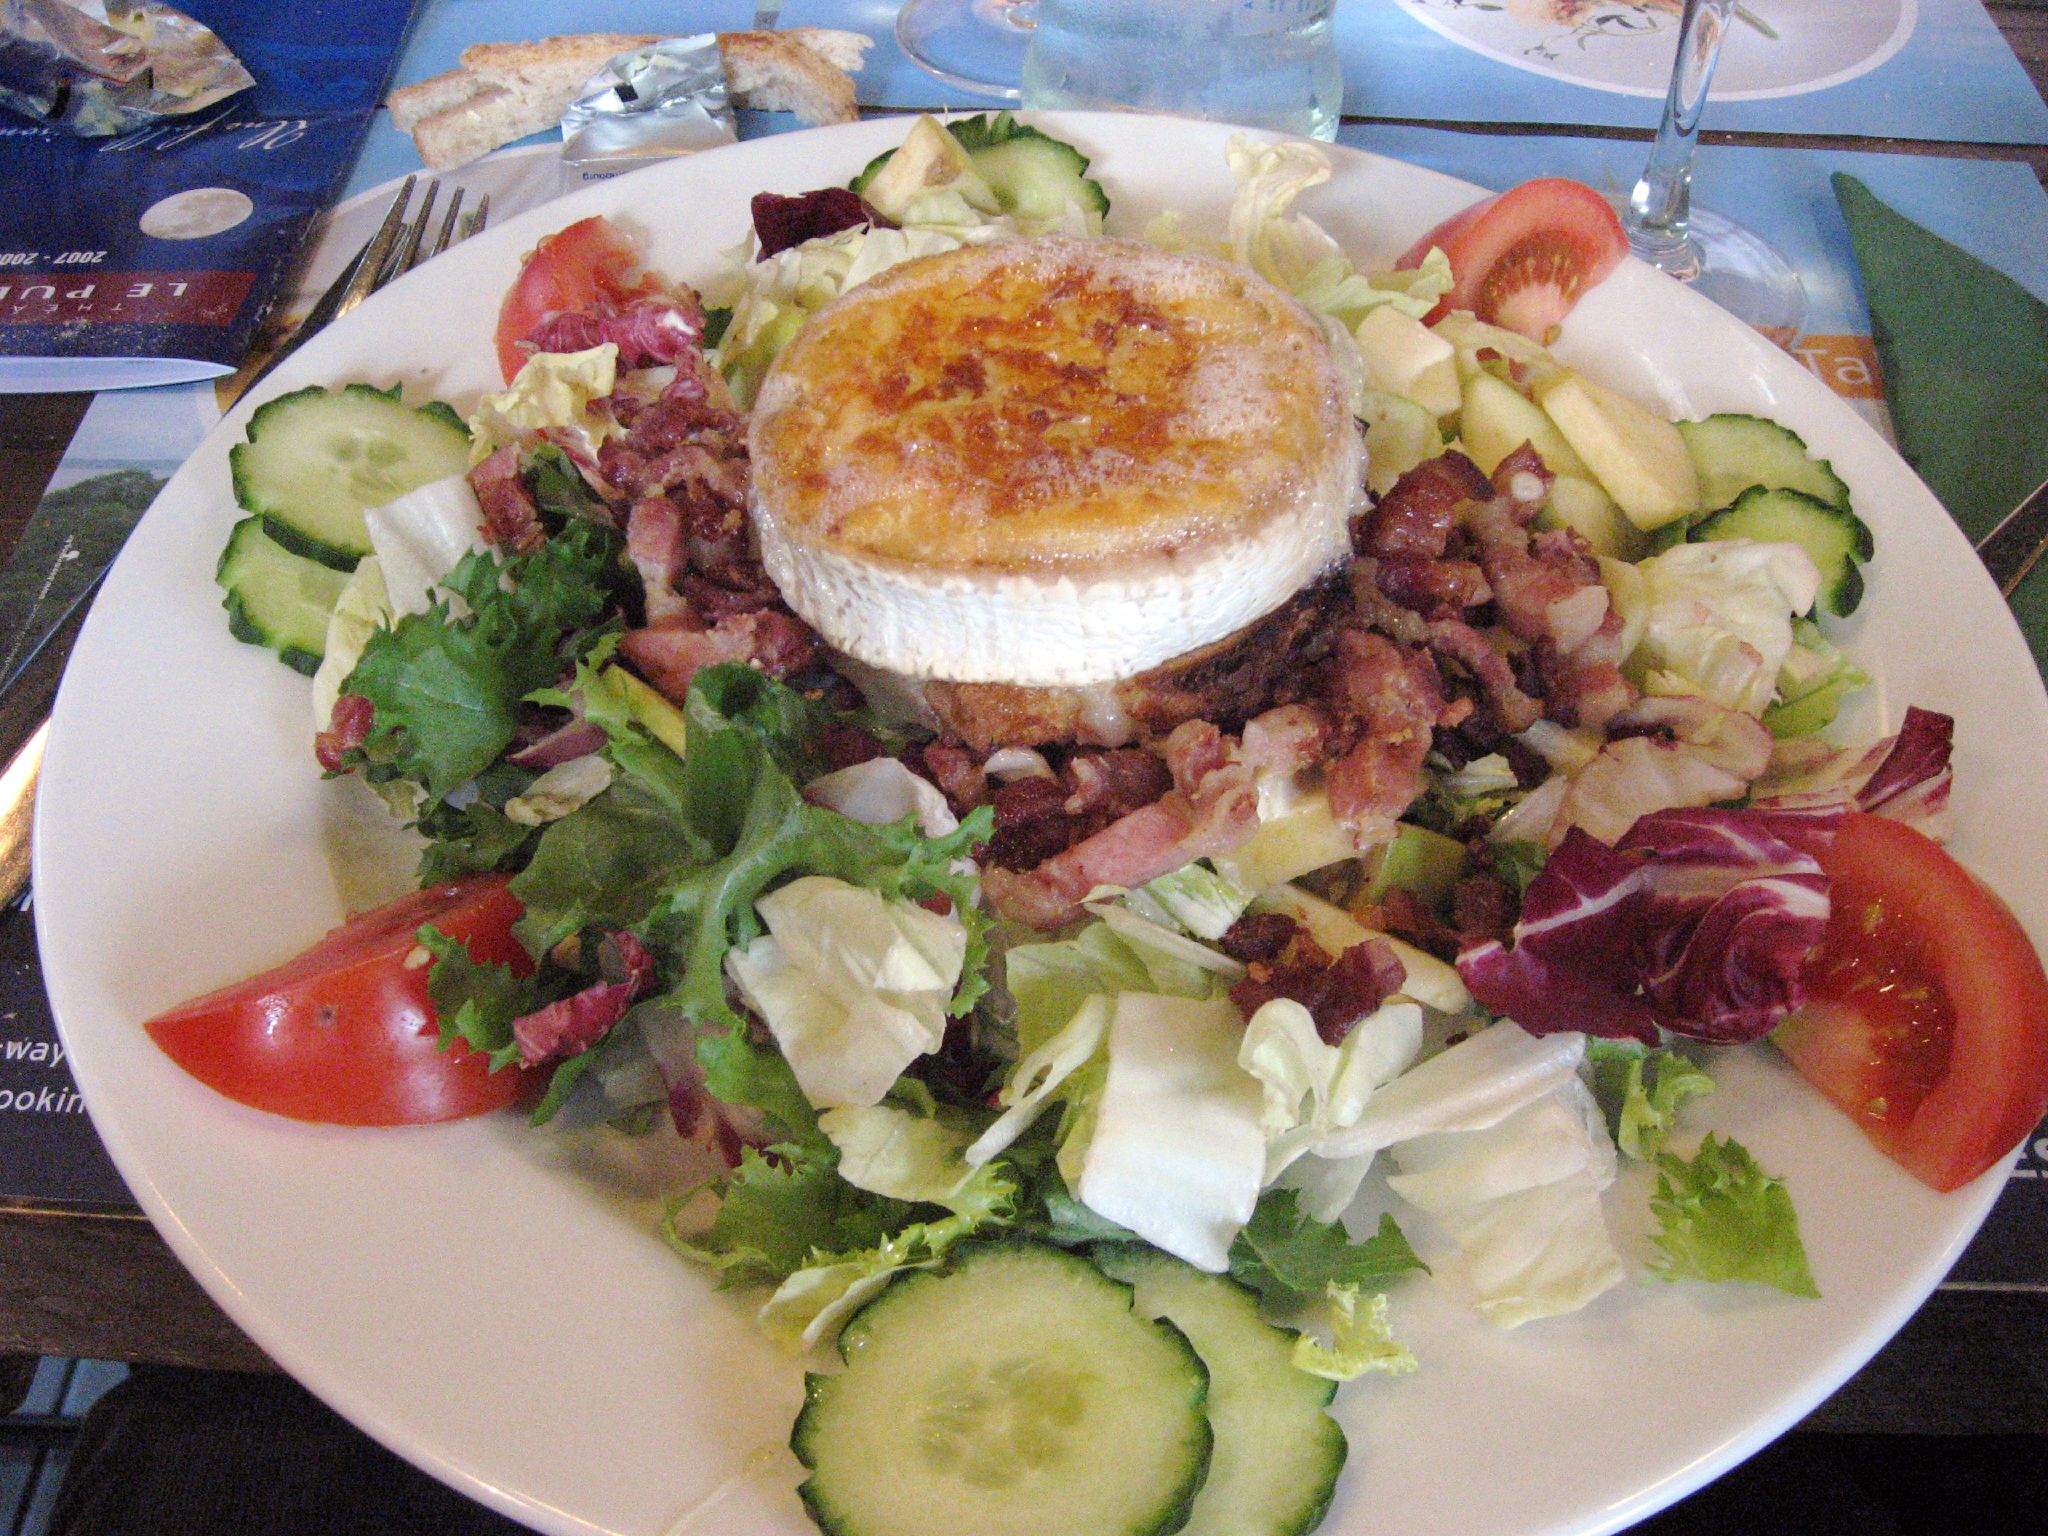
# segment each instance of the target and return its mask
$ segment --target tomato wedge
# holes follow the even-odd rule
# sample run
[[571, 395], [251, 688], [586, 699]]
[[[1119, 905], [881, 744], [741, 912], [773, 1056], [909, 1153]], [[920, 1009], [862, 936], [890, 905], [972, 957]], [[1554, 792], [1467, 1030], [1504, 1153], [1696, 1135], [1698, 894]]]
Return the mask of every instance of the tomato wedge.
[[494, 342], [504, 380], [510, 383], [530, 354], [520, 345], [551, 315], [583, 309], [599, 299], [621, 301], [657, 290], [658, 283], [639, 272], [639, 258], [631, 242], [600, 215], [578, 221], [543, 239], [525, 258], [521, 271], [502, 302]]
[[521, 1095], [528, 1073], [515, 1068], [490, 1073], [485, 1056], [459, 1044], [441, 1049], [427, 990], [429, 966], [406, 963], [418, 945], [417, 930], [428, 923], [463, 943], [474, 959], [509, 964], [524, 975], [533, 965], [511, 929], [523, 909], [504, 876], [491, 874], [429, 888], [349, 920], [299, 957], [273, 970], [184, 1004], [147, 1022], [150, 1037], [186, 1071], [224, 1095], [256, 1108], [301, 1120], [358, 1126], [430, 1123], [467, 1117], [503, 1107]]
[[1540, 178], [1519, 185], [1456, 214], [1421, 239], [1395, 264], [1399, 269], [1418, 266], [1432, 246], [1441, 248], [1450, 260], [1455, 285], [1426, 319], [1432, 323], [1450, 310], [1469, 310], [1482, 320], [1508, 328], [1547, 346], [1577, 300], [1612, 271], [1629, 249], [1618, 215], [1604, 197], [1583, 183], [1563, 178]]
[[2007, 907], [1934, 842], [1897, 820], [1852, 812], [1822, 862], [1831, 880], [1831, 915], [1825, 940], [1806, 966], [1809, 1003], [1771, 1037], [1799, 1071], [1857, 1124], [1880, 1149], [1937, 1191], [1958, 1189], [1995, 1164], [2038, 1124], [2048, 1109], [2048, 976], [2023, 929]]

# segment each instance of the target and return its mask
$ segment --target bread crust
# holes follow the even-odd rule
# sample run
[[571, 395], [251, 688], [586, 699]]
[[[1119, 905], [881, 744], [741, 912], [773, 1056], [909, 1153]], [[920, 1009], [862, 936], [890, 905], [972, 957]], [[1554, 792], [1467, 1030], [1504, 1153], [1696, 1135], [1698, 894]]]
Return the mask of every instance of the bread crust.
[[[452, 170], [510, 142], [554, 126], [588, 80], [612, 58], [663, 40], [663, 34], [590, 33], [557, 36], [535, 41], [482, 43], [465, 48], [458, 68], [393, 91], [386, 101], [395, 127], [410, 134], [429, 169]], [[865, 34], [828, 28], [793, 28], [786, 32], [752, 31], [717, 35], [734, 104], [764, 110], [789, 110], [811, 125], [854, 121], [858, 112], [851, 72], [857, 70], [871, 41]]]
[[928, 682], [922, 689], [923, 702], [940, 728], [980, 752], [1004, 746], [1082, 745], [1112, 747], [1162, 736], [1189, 720], [1204, 719], [1230, 730], [1279, 701], [1328, 647], [1330, 629], [1345, 609], [1345, 578], [1333, 573], [1311, 584], [1271, 613], [1225, 639], [1173, 659], [1134, 678], [1096, 688], [1027, 687], [1003, 684]]

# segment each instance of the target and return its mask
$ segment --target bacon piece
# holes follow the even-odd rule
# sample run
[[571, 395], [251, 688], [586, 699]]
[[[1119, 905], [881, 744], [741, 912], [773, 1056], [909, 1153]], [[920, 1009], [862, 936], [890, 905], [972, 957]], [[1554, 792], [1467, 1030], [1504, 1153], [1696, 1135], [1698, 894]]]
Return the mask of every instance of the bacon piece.
[[708, 537], [743, 524], [750, 476], [745, 444], [744, 418], [692, 398], [666, 397], [639, 410], [627, 434], [604, 442], [597, 457], [603, 482], [629, 499], [657, 493], [670, 495], [689, 516], [693, 532]]
[[887, 756], [887, 752], [880, 740], [864, 728], [849, 721], [834, 720], [824, 726], [816, 739], [816, 748], [829, 773]]
[[1473, 561], [1388, 555], [1377, 562], [1376, 583], [1381, 592], [1401, 607], [1432, 617], [1454, 616], [1463, 610], [1492, 600], [1493, 592], [1481, 567]]
[[945, 795], [957, 815], [965, 815], [968, 810], [989, 802], [990, 794], [986, 776], [972, 753], [959, 743], [941, 739], [926, 744], [919, 752], [905, 757], [906, 764], [930, 779]]
[[537, 506], [521, 475], [519, 450], [515, 444], [499, 448], [469, 471], [468, 480], [483, 512], [483, 529], [494, 545], [509, 553], [524, 554], [537, 549], [546, 537]]
[[1350, 576], [1352, 607], [1357, 621], [1366, 627], [1408, 645], [1421, 645], [1427, 641], [1427, 623], [1421, 614], [1402, 606], [1386, 594], [1377, 583], [1379, 561], [1367, 555], [1353, 560]]
[[1433, 651], [1462, 665], [1479, 684], [1499, 729], [1512, 734], [1523, 731], [1543, 716], [1544, 703], [1521, 690], [1509, 660], [1486, 636], [1462, 621], [1441, 618], [1430, 624], [1430, 644]]
[[793, 614], [765, 609], [724, 619], [706, 631], [673, 625], [630, 630], [620, 639], [620, 651], [658, 692], [678, 704], [685, 702], [690, 683], [699, 668], [724, 662], [743, 661], [776, 678], [786, 678], [814, 662], [820, 645], [814, 632]]
[[626, 531], [626, 553], [642, 580], [647, 622], [655, 627], [689, 613], [689, 602], [677, 591], [676, 583], [687, 563], [683, 515], [674, 502], [664, 495], [649, 495], [634, 502], [628, 515]]
[[1231, 1000], [1248, 1016], [1274, 998], [1289, 998], [1307, 1008], [1324, 1043], [1338, 1045], [1359, 1020], [1372, 1013], [1405, 983], [1406, 968], [1383, 937], [1370, 935], [1332, 959], [1311, 944], [1297, 946], [1302, 958], [1279, 964], [1254, 963], [1230, 991]]
[[622, 371], [683, 362], [699, 354], [705, 319], [701, 303], [694, 292], [686, 291], [641, 295], [622, 302], [600, 297], [579, 309], [551, 314], [532, 331], [523, 344], [535, 352], [578, 352], [609, 342], [619, 346], [617, 366]]
[[1218, 939], [1217, 947], [1230, 957], [1248, 965], [1255, 962], [1270, 964], [1280, 959], [1302, 931], [1299, 924], [1286, 914], [1277, 912], [1254, 913], [1248, 912], [1239, 917]]
[[364, 745], [374, 721], [374, 706], [368, 697], [352, 694], [342, 694], [337, 698], [331, 713], [329, 727], [315, 735], [315, 755], [322, 768], [331, 774], [343, 771], [345, 753]]
[[1327, 714], [1315, 705], [1296, 703], [1268, 710], [1247, 722], [1240, 739], [1238, 758], [1255, 777], [1277, 776], [1298, 772], [1319, 762], [1332, 733], [1332, 723]]
[[1174, 784], [1172, 774], [1159, 757], [1138, 748], [1074, 753], [1060, 769], [1060, 783], [1069, 791], [1062, 807], [1067, 815], [1103, 821], [1109, 820], [1157, 800]]
[[1422, 766], [1445, 701], [1436, 667], [1426, 652], [1403, 648], [1385, 636], [1350, 628], [1339, 635], [1326, 684], [1347, 744], [1327, 771], [1326, 784], [1331, 811], [1350, 828], [1360, 847], [1392, 838], [1397, 820], [1422, 791]]
[[1377, 557], [1412, 556], [1434, 559], [1444, 556], [1461, 504], [1490, 497], [1494, 486], [1476, 464], [1460, 453], [1447, 453], [1426, 461], [1403, 474], [1372, 511], [1363, 516], [1354, 541], [1359, 553]]
[[[1078, 917], [1082, 900], [1098, 885], [1138, 886], [1199, 858], [1229, 852], [1249, 838], [1258, 826], [1257, 791], [1250, 772], [1230, 755], [1228, 742], [1206, 722], [1188, 722], [1171, 734], [1162, 748], [1176, 786], [1151, 804], [1132, 810], [1022, 874], [996, 866], [983, 870], [983, 887], [1000, 912], [1037, 929], [1057, 927]], [[998, 815], [1003, 794], [1046, 780], [1022, 779], [998, 792]]]
[[1547, 499], [1550, 486], [1555, 477], [1530, 443], [1524, 442], [1496, 465], [1489, 485], [1494, 496], [1507, 502], [1518, 522], [1526, 524], [1539, 513]]
[[529, 1067], [583, 1053], [603, 1038], [653, 982], [656, 961], [631, 933], [622, 930], [607, 933], [598, 946], [600, 979], [573, 994], [514, 1020], [512, 1027], [521, 1062]]
[[1057, 780], [1029, 776], [997, 787], [993, 792], [994, 830], [987, 852], [987, 861], [998, 868], [1026, 871], [1067, 850], [1079, 837], [1078, 821], [1065, 810], [1067, 792]]

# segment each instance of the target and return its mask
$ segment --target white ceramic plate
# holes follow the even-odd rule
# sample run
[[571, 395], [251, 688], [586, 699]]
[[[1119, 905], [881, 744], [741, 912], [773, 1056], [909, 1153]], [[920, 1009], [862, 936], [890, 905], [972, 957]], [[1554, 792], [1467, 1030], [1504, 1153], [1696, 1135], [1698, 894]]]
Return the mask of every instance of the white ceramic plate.
[[[657, 1534], [695, 1501], [739, 1478], [704, 1530], [802, 1533], [791, 1462], [753, 1453], [784, 1441], [800, 1399], [801, 1369], [757, 1334], [744, 1307], [663, 1249], [650, 1217], [663, 1172], [613, 1144], [530, 1132], [513, 1116], [447, 1127], [368, 1132], [306, 1126], [241, 1109], [186, 1078], [147, 1040], [139, 1021], [168, 1005], [286, 958], [403, 874], [355, 787], [318, 778], [303, 680], [227, 635], [211, 573], [233, 520], [226, 458], [251, 409], [245, 401], [165, 490], [113, 570], [70, 666], [43, 775], [34, 877], [45, 974], [80, 1084], [116, 1163], [170, 1244], [233, 1318], [287, 1370], [384, 1443], [483, 1501], [549, 1532]], [[1327, 1531], [1428, 1530], [1438, 1536], [1600, 1532], [1626, 1524], [1697, 1486], [1787, 1427], [1878, 1349], [1944, 1273], [2000, 1188], [1998, 1174], [1942, 1199], [1895, 1170], [1766, 1051], [1727, 1053], [1701, 1122], [1737, 1136], [1794, 1190], [1823, 1301], [1749, 1289], [1627, 1283], [1579, 1315], [1497, 1334], [1437, 1284], [1402, 1286], [1393, 1313], [1422, 1370], [1345, 1389], [1337, 1405], [1354, 1448]], [[1851, 633], [1894, 718], [1910, 699], [1957, 715], [1958, 849], [2048, 938], [2048, 819], [2012, 811], [2048, 803], [2048, 704], [2014, 624], [1948, 518], [1887, 447], [1807, 372], [1704, 301], [1632, 261], [1577, 308], [1558, 350], [1608, 382], [1683, 414], [1742, 408], [1788, 422], [1844, 474], [1880, 541], [1870, 600]], [[639, 232], [654, 266], [700, 282], [743, 231], [750, 194], [840, 182], [904, 133], [902, 122], [882, 121], [743, 144], [599, 186], [492, 229], [372, 299], [289, 361], [264, 392], [362, 378], [465, 402], [494, 381], [490, 335], [498, 299], [536, 238], [588, 213], [614, 214]], [[1047, 124], [1093, 153], [1126, 231], [1168, 203], [1219, 226], [1230, 194], [1222, 127], [1142, 117], [1074, 115]], [[1382, 262], [1476, 194], [1469, 185], [1340, 148], [1334, 178], [1307, 203], [1364, 263]], [[1636, 1185], [1613, 1199], [1621, 1240], [1639, 1243], [1646, 1191]]]
[[[1555, 79], [1619, 93], [1661, 99], [1667, 92], [1678, 32], [1677, 0], [1439, 0], [1398, 0], [1408, 14], [1441, 35], [1490, 58]], [[1775, 99], [1823, 89], [1849, 81], [1885, 63], [1904, 45], [1917, 20], [1918, 0], [1862, 0], [1848, 7], [1831, 0], [1747, 0], [1743, 8], [1770, 28], [1775, 37], [1737, 16], [1731, 25], [1714, 78], [1712, 98], [1718, 101]]]

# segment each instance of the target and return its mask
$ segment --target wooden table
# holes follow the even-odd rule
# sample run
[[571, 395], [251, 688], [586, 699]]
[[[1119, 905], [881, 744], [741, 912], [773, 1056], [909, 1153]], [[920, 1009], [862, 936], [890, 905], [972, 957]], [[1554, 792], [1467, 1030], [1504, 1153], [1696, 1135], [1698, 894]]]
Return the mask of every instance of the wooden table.
[[[96, 1214], [0, 1203], [0, 1354], [46, 1354], [243, 1369], [272, 1369], [266, 1357], [207, 1298], [140, 1214]], [[0, 398], [0, 561], [10, 554], [88, 403], [86, 396], [18, 397]], [[2027, 161], [2048, 184], [2048, 147], [1955, 144], [1804, 135], [1708, 134], [1707, 142], [1777, 147], [1889, 151]], [[2047, 1332], [2039, 1297], [2017, 1298], [2028, 1310], [2022, 1314], [2002, 1299], [1941, 1293], [1906, 1334], [1940, 1321], [1941, 1308], [1958, 1312], [1958, 1325], [2010, 1342], [2022, 1326]], [[1988, 7], [2039, 89], [2048, 92], [2048, 0], [1996, 0]], [[1983, 1433], [2043, 1428], [2039, 1399], [2023, 1393], [1995, 1410], [2001, 1417], [1978, 1426]], [[2028, 1353], [2001, 1345], [1978, 1362], [1950, 1362], [1941, 1375], [1974, 1380], [2008, 1367], [2006, 1356]], [[1902, 1374], [1887, 1350], [1865, 1374], [1865, 1396], [1883, 1396], [1887, 1372]], [[1592, 136], [1647, 139], [1647, 132], [1577, 129]], [[1469, 131], [1491, 134], [1519, 131], [1489, 124]], [[1899, 1398], [1913, 1390], [1902, 1375]], [[1852, 1400], [1859, 1387], [1853, 1382], [1842, 1398]], [[1574, 132], [1546, 125], [1545, 134]]]

